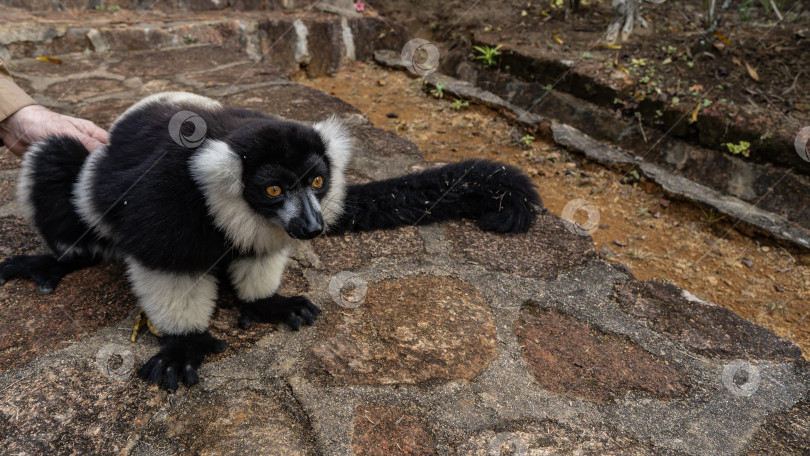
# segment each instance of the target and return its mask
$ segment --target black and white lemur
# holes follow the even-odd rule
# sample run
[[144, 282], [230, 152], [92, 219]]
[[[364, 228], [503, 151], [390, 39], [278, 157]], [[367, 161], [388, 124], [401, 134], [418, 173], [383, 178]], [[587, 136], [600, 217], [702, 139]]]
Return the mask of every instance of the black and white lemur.
[[[294, 329], [313, 322], [320, 310], [304, 296], [285, 297], [275, 293], [296, 240], [311, 239], [319, 235], [429, 223], [448, 219], [475, 218], [481, 228], [498, 232], [526, 232], [541, 204], [531, 180], [517, 169], [487, 161], [463, 162], [383, 181], [346, 186], [344, 174], [351, 152], [351, 139], [345, 127], [334, 118], [308, 126], [249, 110], [225, 108], [215, 100], [187, 93], [173, 92], [150, 96], [133, 105], [111, 125], [108, 144], [90, 154], [80, 142], [70, 137], [52, 137], [34, 146], [25, 155], [17, 186], [18, 207], [36, 228], [54, 254], [12, 257], [0, 264], [0, 284], [13, 277], [33, 279], [39, 293], [51, 293], [64, 275], [104, 260], [120, 260], [126, 263], [129, 279], [140, 304], [152, 324], [162, 333], [162, 349], [141, 367], [138, 375], [169, 390], [177, 389], [179, 380], [190, 386], [198, 380], [197, 370], [206, 355], [224, 350], [225, 343], [212, 337], [207, 328], [215, 306], [219, 283], [229, 280], [241, 305], [240, 327], [249, 327], [253, 321], [286, 323]], [[183, 111], [199, 117], [178, 125], [175, 117]], [[196, 127], [204, 127], [204, 139], [194, 138]], [[178, 131], [170, 131], [172, 122], [187, 141], [178, 141]]]

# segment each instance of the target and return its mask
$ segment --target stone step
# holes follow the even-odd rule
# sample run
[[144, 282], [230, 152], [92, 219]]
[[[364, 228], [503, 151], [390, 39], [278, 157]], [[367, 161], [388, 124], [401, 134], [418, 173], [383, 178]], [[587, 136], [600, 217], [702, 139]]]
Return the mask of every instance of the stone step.
[[300, 0], [175, 0], [163, 0], [159, 1], [147, 0], [42, 0], [0, 0], [1, 5], [20, 8], [33, 12], [54, 11], [109, 10], [117, 10], [121, 9], [132, 10], [185, 11], [220, 11], [224, 10], [237, 11], [270, 10], [292, 9], [305, 3]]
[[[475, 34], [478, 44], [492, 46], [503, 44], [503, 72], [485, 68], [471, 61], [465, 53], [451, 52], [442, 58], [441, 71], [501, 97], [506, 102], [522, 110], [575, 127], [593, 138], [611, 143], [632, 156], [637, 162], [661, 169], [675, 177], [687, 179], [729, 198], [736, 198], [786, 220], [803, 231], [810, 230], [810, 161], [797, 151], [798, 137], [810, 142], [810, 128], [786, 121], [777, 124], [767, 132], [762, 130], [763, 120], [753, 113], [736, 115], [731, 123], [727, 113], [714, 106], [701, 110], [696, 123], [688, 124], [689, 112], [695, 106], [665, 107], [649, 101], [640, 103], [639, 110], [645, 119], [661, 118], [661, 125], [645, 125], [643, 134], [637, 121], [617, 117], [614, 100], [632, 98], [635, 85], [623, 80], [607, 80], [597, 75], [596, 63], [585, 60], [576, 63], [546, 56], [540, 51], [498, 42], [488, 34]], [[722, 138], [748, 139], [752, 146], [751, 160], [731, 155], [723, 145]], [[547, 90], [552, 83], [555, 90]], [[804, 248], [808, 242], [799, 242]]]
[[[627, 78], [609, 78], [602, 73], [602, 64], [594, 60], [566, 60], [533, 46], [503, 42], [495, 32], [477, 32], [473, 38], [474, 44], [485, 46], [502, 46], [501, 66], [505, 71], [490, 70], [471, 63], [468, 58], [449, 58], [442, 70], [452, 76], [464, 75], [463, 79], [476, 79], [478, 85], [499, 95], [525, 108], [535, 105], [533, 112], [540, 115], [548, 109], [556, 114], [559, 108], [545, 103], [546, 86], [553, 85], [555, 91], [564, 92], [613, 112], [617, 109], [616, 100], [634, 99], [639, 89], [639, 83]], [[808, 126], [782, 115], [777, 123], [768, 119], [766, 114], [756, 107], [740, 106], [733, 109], [718, 103], [701, 109], [696, 121], [690, 123], [690, 116], [696, 105], [683, 103], [675, 105], [645, 97], [637, 108], [645, 125], [700, 146], [729, 153], [724, 144], [732, 138], [736, 141], [745, 140], [751, 143], [751, 156], [749, 160], [793, 169], [799, 173], [810, 174], [810, 161], [803, 160], [797, 152], [793, 141], [802, 128]], [[608, 139], [629, 147], [638, 148], [640, 142], [647, 143], [640, 137], [627, 137], [629, 127], [614, 131], [603, 131], [601, 139]], [[637, 126], [633, 118], [630, 127]], [[536, 103], [541, 96], [545, 100]], [[591, 125], [598, 129], [601, 125]]]
[[206, 44], [214, 44], [248, 56], [252, 59], [266, 61], [289, 73], [302, 70], [311, 77], [329, 74], [341, 67], [346, 60], [369, 60], [374, 50], [382, 48], [400, 48], [407, 39], [404, 30], [376, 16], [366, 15], [343, 17], [333, 14], [300, 10], [288, 11], [246, 12], [226, 15], [209, 13], [193, 14], [178, 12], [148, 12], [141, 14], [130, 11], [119, 14], [84, 12], [75, 16], [66, 14], [35, 16], [12, 9], [15, 20], [0, 29], [0, 59], [10, 61], [12, 66], [17, 59], [45, 56], [54, 57], [69, 53], [104, 54], [113, 51], [133, 51], [161, 49]]

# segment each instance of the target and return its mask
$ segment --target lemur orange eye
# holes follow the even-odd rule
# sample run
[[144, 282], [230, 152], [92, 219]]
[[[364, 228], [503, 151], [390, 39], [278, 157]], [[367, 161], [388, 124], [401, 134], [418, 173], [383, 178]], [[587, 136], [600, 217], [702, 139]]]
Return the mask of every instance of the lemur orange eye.
[[266, 188], [266, 192], [268, 196], [273, 197], [278, 197], [282, 192], [282, 191], [281, 187], [277, 186], [271, 186]]
[[323, 184], [323, 179], [320, 175], [313, 180], [312, 185], [315, 188], [320, 188]]

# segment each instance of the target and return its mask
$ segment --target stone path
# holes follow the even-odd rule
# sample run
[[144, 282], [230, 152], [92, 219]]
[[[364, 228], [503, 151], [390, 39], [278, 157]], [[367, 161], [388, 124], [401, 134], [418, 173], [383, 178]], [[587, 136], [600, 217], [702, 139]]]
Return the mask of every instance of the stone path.
[[[158, 340], [147, 333], [129, 343], [136, 303], [119, 265], [105, 265], [70, 274], [52, 296], [37, 296], [32, 283], [12, 280], [0, 289], [0, 454], [112, 454], [135, 455], [202, 454], [460, 454], [464, 455], [527, 454], [798, 454], [810, 452], [810, 371], [798, 347], [724, 309], [701, 301], [673, 285], [635, 280], [623, 267], [598, 261], [590, 237], [577, 235], [555, 216], [542, 215], [527, 235], [505, 236], [482, 232], [469, 222], [332, 237], [301, 245], [284, 278], [282, 293], [305, 293], [324, 310], [317, 323], [298, 332], [271, 325], [256, 325], [248, 331], [237, 329], [233, 297], [222, 297], [211, 331], [228, 342], [228, 350], [202, 365], [200, 384], [169, 395], [135, 378], [134, 370], [157, 350]], [[400, 174], [427, 167], [415, 145], [371, 125], [360, 111], [343, 101], [284, 79], [285, 70], [222, 46], [193, 44], [142, 52], [61, 55], [61, 66], [27, 58], [14, 62], [21, 81], [42, 102], [58, 110], [91, 119], [105, 127], [134, 100], [162, 90], [191, 90], [235, 106], [259, 109], [301, 121], [314, 121], [335, 112], [349, 124], [358, 140], [349, 179], [356, 182]], [[11, 196], [20, 161], [4, 150], [0, 155], [0, 256], [41, 251], [44, 247], [20, 216]]]

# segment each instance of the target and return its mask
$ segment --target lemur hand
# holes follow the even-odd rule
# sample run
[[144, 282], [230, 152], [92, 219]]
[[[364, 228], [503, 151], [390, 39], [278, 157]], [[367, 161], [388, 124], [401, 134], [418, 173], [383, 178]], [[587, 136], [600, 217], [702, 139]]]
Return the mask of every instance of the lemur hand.
[[48, 136], [61, 135], [71, 136], [80, 140], [90, 152], [108, 142], [108, 135], [106, 131], [97, 126], [93, 122], [56, 113], [40, 105], [30, 105], [22, 108], [0, 123], [0, 139], [15, 155], [22, 156], [31, 145]]

